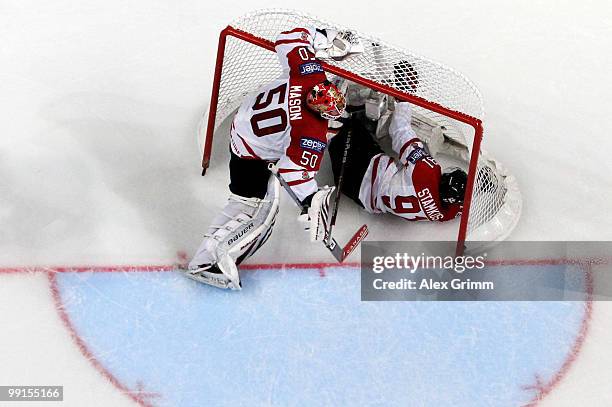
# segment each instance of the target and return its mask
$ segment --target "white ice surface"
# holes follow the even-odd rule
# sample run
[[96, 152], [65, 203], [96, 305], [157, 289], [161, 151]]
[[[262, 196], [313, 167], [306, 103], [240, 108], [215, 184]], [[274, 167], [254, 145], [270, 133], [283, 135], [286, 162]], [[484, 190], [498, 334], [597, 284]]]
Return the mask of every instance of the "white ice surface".
[[[486, 148], [516, 175], [524, 197], [523, 216], [511, 238], [515, 240], [610, 240], [612, 236], [611, 126], [609, 120], [612, 91], [608, 78], [612, 59], [612, 6], [606, 1], [544, 1], [458, 2], [445, 0], [425, 3], [387, 1], [382, 8], [366, 2], [333, 2], [317, 0], [291, 5], [281, 1], [216, 3], [189, 0], [178, 3], [168, 1], [1, 1], [0, 5], [0, 223], [0, 266], [75, 264], [172, 263], [178, 250], [194, 251], [206, 226], [225, 198], [224, 162], [214, 155], [210, 178], [199, 178], [199, 152], [193, 135], [200, 115], [208, 106], [218, 31], [248, 9], [294, 6], [380, 37], [458, 69], [474, 81], [484, 96], [486, 112]], [[580, 358], [565, 381], [546, 400], [551, 405], [575, 405], [576, 400], [591, 400], [590, 405], [608, 405], [599, 390], [612, 365], [612, 354], [603, 345], [610, 342], [609, 304], [597, 303], [593, 326]], [[45, 295], [31, 296], [41, 285], [36, 276], [17, 283], [15, 276], [2, 276], [0, 303], [7, 322], [30, 318], [29, 330], [23, 331], [21, 343], [35, 345], [38, 338], [67, 333], [51, 333], [49, 323], [58, 319], [38, 310], [50, 306]], [[296, 234], [287, 210], [273, 238], [257, 257], [256, 262], [327, 260], [324, 252], [307, 244], [304, 236]], [[2, 333], [0, 347], [20, 355], [1, 369], [1, 385], [28, 355], [27, 346], [15, 347], [15, 336]], [[51, 340], [55, 351], [70, 367], [87, 366], [69, 341]], [[101, 377], [94, 386], [107, 398], [101, 405], [116, 404], [107, 383]], [[398, 228], [393, 222], [360, 216], [378, 231]], [[50, 362], [38, 368], [37, 375], [56, 378], [57, 368]], [[85, 391], [73, 405], [93, 405]], [[64, 378], [66, 382], [97, 374], [90, 372]], [[411, 228], [402, 224], [402, 231], [409, 239]], [[14, 306], [16, 301], [28, 303], [31, 308]], [[28, 370], [14, 377], [26, 379]], [[348, 209], [340, 216], [353, 217]]]

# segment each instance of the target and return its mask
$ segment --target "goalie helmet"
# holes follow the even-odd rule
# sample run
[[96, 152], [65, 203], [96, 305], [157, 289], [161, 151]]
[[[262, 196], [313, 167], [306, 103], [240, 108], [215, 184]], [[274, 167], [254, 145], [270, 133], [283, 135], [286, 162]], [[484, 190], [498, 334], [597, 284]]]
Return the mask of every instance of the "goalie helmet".
[[325, 119], [331, 120], [340, 118], [345, 111], [346, 101], [344, 96], [336, 86], [328, 81], [315, 85], [307, 95], [307, 105], [310, 109], [319, 113]]
[[457, 167], [453, 167], [444, 171], [441, 177], [440, 186], [440, 198], [444, 206], [457, 203], [463, 203], [464, 199], [465, 190], [467, 182], [467, 174], [461, 169]]

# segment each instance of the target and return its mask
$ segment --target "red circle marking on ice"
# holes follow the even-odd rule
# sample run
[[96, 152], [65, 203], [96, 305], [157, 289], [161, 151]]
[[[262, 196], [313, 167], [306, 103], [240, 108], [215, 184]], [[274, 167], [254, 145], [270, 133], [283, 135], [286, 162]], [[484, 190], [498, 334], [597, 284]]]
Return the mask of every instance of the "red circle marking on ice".
[[76, 330], [65, 309], [57, 283], [57, 273], [52, 272], [47, 273], [51, 293], [55, 307], [62, 322], [81, 353], [93, 366], [97, 371], [122, 393], [126, 395], [135, 402], [141, 406], [146, 407], [151, 407], [154, 405], [146, 400], [149, 398], [159, 397], [159, 394], [145, 392], [140, 389], [133, 391], [123, 384], [109, 371], [101, 363], [90, 350], [85, 342]]
[[[0, 268], [0, 274], [27, 273], [43, 272], [47, 274], [51, 293], [55, 307], [61, 320], [83, 356], [91, 362], [94, 368], [120, 391], [141, 406], [153, 406], [146, 399], [160, 397], [158, 393], [144, 392], [140, 383], [138, 390], [131, 390], [123, 384], [98, 361], [74, 327], [65, 309], [57, 283], [56, 273], [73, 272], [167, 272], [176, 270], [176, 265], [109, 265], [107, 266], [56, 266], [10, 267]], [[491, 265], [504, 266], [533, 266], [574, 265], [583, 267], [586, 277], [587, 297], [584, 304], [584, 313], [577, 336], [567, 356], [559, 369], [548, 382], [543, 383], [536, 372], [535, 377], [535, 384], [523, 386], [523, 389], [537, 392], [532, 399], [526, 406], [534, 407], [555, 389], [571, 369], [582, 349], [588, 333], [593, 312], [593, 286], [592, 265], [599, 265], [609, 263], [600, 259], [542, 259], [536, 260], [522, 259], [516, 259], [511, 261], [493, 262], [486, 262]], [[327, 269], [343, 267], [350, 268], [357, 268], [362, 265], [356, 262], [350, 263], [325, 263], [289, 263], [245, 264], [240, 266], [242, 270], [290, 269], [299, 270], [313, 270], [318, 271], [320, 276], [324, 278]]]

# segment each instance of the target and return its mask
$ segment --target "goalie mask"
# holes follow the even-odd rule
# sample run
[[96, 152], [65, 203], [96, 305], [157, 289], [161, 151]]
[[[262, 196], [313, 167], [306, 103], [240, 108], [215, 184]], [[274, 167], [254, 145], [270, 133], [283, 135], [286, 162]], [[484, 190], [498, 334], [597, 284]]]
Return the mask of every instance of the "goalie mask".
[[315, 85], [309, 93], [308, 93], [306, 102], [308, 107], [312, 110], [317, 112], [324, 118], [330, 120], [339, 119], [344, 112], [346, 104], [345, 97], [336, 86], [328, 81]]
[[463, 203], [464, 199], [465, 190], [467, 182], [467, 174], [462, 169], [455, 167], [445, 170], [441, 177], [440, 186], [440, 198], [444, 206], [457, 203]]

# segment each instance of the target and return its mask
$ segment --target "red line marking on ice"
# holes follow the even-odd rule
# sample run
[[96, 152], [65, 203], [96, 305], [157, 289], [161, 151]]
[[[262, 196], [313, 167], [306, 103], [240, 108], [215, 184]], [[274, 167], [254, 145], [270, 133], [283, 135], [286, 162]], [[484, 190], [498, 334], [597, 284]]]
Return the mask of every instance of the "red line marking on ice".
[[595, 265], [606, 265], [610, 263], [610, 259], [604, 258], [560, 258], [558, 259], [520, 259], [504, 261], [486, 261], [486, 265], [501, 266], [539, 266], [572, 265], [582, 267], [585, 275], [586, 294], [587, 296], [584, 303], [584, 313], [578, 333], [569, 352], [558, 371], [552, 376], [548, 382], [543, 382], [541, 376], [536, 373], [534, 378], [535, 384], [524, 386], [523, 389], [528, 390], [534, 390], [536, 393], [533, 398], [525, 407], [535, 407], [548, 395], [556, 388], [567, 375], [578, 358], [588, 334], [593, 313], [593, 280], [592, 267]]
[[0, 268], [0, 274], [25, 273], [61, 273], [74, 272], [78, 273], [83, 272], [154, 272], [171, 271], [177, 268], [173, 265], [114, 265], [92, 266], [74, 265], [76, 266], [34, 266], [10, 267]]
[[[60, 266], [38, 266], [10, 267], [0, 268], [0, 274], [25, 273], [49, 272], [56, 273], [73, 273], [96, 272], [121, 273], [138, 272], [167, 272], [177, 270], [177, 265], [133, 265], [106, 265], [94, 266], [90, 265]], [[239, 266], [240, 270], [285, 270], [289, 269], [300, 270], [316, 270], [336, 268], [357, 268], [361, 266], [361, 263], [354, 262], [350, 263], [330, 263], [322, 262], [320, 263], [285, 263], [251, 264], [243, 264]]]
[[159, 397], [157, 393], [143, 392], [140, 385], [137, 391], [133, 391], [123, 384], [110, 372], [106, 369], [90, 350], [86, 343], [78, 333], [71, 321], [61, 297], [57, 282], [56, 273], [48, 272], [47, 274], [51, 293], [54, 305], [62, 322], [81, 353], [103, 377], [107, 379], [112, 385], [139, 405], [145, 407], [154, 406], [145, 399], [150, 398]]
[[532, 407], [537, 405], [558, 386], [561, 381], [569, 372], [576, 361], [583, 348], [584, 343], [588, 334], [593, 312], [593, 286], [592, 263], [584, 264], [585, 280], [587, 297], [584, 303], [584, 313], [577, 336], [567, 356], [559, 369], [551, 378], [548, 382], [543, 383], [540, 377], [536, 374], [535, 381], [535, 385], [525, 386], [524, 390], [535, 390], [536, 393], [533, 399], [525, 406]]
[[305, 270], [317, 270], [322, 271], [325, 275], [325, 270], [335, 268], [359, 268], [362, 264], [357, 262], [347, 263], [336, 263], [282, 263], [260, 264], [245, 264], [240, 266], [240, 270], [260, 270], [275, 269], [282, 270], [286, 269]]

